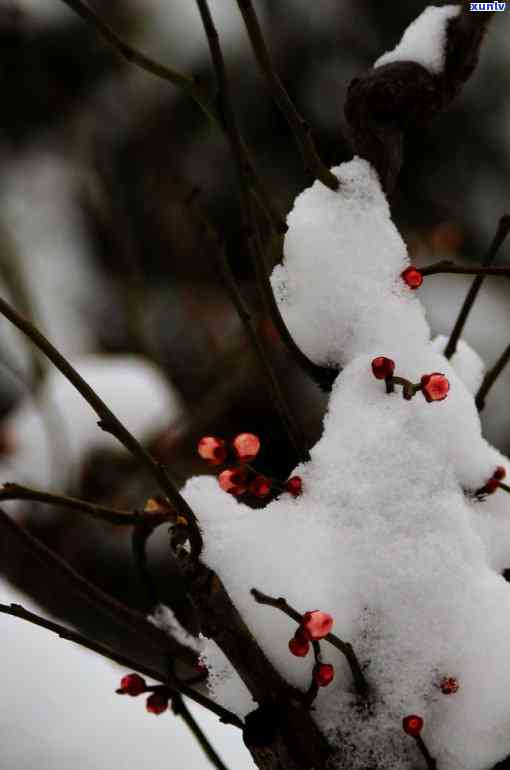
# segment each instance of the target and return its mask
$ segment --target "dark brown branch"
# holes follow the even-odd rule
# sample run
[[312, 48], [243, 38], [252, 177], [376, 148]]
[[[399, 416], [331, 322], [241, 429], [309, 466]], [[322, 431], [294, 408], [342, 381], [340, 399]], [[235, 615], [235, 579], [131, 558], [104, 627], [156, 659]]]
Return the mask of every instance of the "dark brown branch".
[[149, 644], [158, 651], [163, 651], [189, 663], [194, 664], [196, 656], [191, 650], [168, 637], [165, 633], [154, 626], [139, 612], [128, 607], [87, 580], [73, 569], [65, 560], [45, 546], [42, 542], [22, 528], [0, 509], [0, 532], [3, 536], [8, 535], [18, 545], [28, 550], [31, 557], [35, 559], [47, 569], [49, 574], [57, 576], [59, 580], [66, 584], [82, 599], [98, 611], [104, 613], [126, 629], [144, 639], [145, 643]]
[[206, 756], [217, 770], [228, 770], [226, 766], [221, 759], [211, 744], [209, 740], [186, 706], [182, 697], [179, 693], [174, 693], [171, 700], [172, 704], [172, 710], [176, 716], [181, 717], [188, 727], [202, 749]]
[[325, 166], [319, 156], [310, 129], [307, 123], [299, 113], [289, 96], [275, 69], [262, 32], [256, 13], [250, 0], [236, 0], [242, 15], [258, 65], [267, 81], [273, 99], [278, 106], [287, 121], [302, 155], [306, 170], [325, 185], [335, 192], [339, 186], [338, 178]]
[[[206, 0], [196, 0], [209, 47], [217, 81], [219, 110], [223, 120], [226, 133], [237, 174], [240, 194], [243, 223], [248, 235], [247, 240], [259, 283], [261, 274], [265, 273], [264, 260], [258, 235], [258, 226], [253, 210], [249, 180], [243, 159], [242, 144], [230, 94], [230, 89], [223, 56], [217, 32]], [[271, 389], [273, 400], [297, 460], [305, 460], [309, 457], [305, 442], [300, 430], [296, 427], [285, 400], [277, 378], [271, 366], [266, 372], [271, 381]]]
[[422, 737], [419, 734], [415, 739], [418, 747], [424, 758], [427, 766], [428, 770], [436, 770], [437, 766], [437, 762], [431, 755]]
[[[109, 45], [114, 49], [129, 63], [137, 66], [155, 76], [164, 80], [185, 91], [195, 102], [209, 120], [220, 130], [224, 129], [223, 122], [214, 103], [209, 97], [197, 78], [185, 75], [148, 57], [126, 42], [90, 8], [81, 0], [62, 0], [66, 5], [79, 15], [81, 19], [98, 32]], [[277, 232], [285, 232], [287, 228], [285, 223], [276, 208], [257, 174], [246, 145], [242, 141], [242, 150], [246, 168], [261, 204], [267, 213], [272, 225]]]
[[443, 260], [420, 269], [419, 267], [419, 272], [424, 276], [443, 274], [454, 274], [484, 276], [491, 276], [510, 277], [510, 266], [469, 266], [459, 265], [451, 261]]
[[56, 634], [60, 637], [98, 654], [105, 658], [110, 660], [125, 668], [137, 671], [144, 675], [167, 685], [173, 684], [184, 695], [218, 716], [222, 722], [235, 726], [242, 729], [243, 724], [237, 716], [200, 693], [196, 692], [186, 685], [176, 684], [173, 679], [169, 681], [162, 677], [160, 673], [148, 667], [144, 664], [134, 661], [130, 658], [118, 654], [103, 644], [88, 639], [77, 632], [71, 630], [53, 621], [48, 620], [16, 604], [6, 605], [0, 603], [0, 613], [12, 616], [46, 629]]
[[132, 552], [135, 565], [145, 591], [147, 597], [153, 606], [157, 604], [159, 600], [156, 585], [148, 565], [147, 548], [146, 550], [147, 542], [154, 530], [152, 526], [141, 525], [135, 527], [132, 532], [131, 538]]
[[[356, 690], [361, 697], [367, 697], [369, 690], [368, 684], [366, 680], [354, 650], [351, 644], [342, 640], [334, 634], [331, 633], [323, 638], [334, 646], [343, 654], [347, 661], [351, 670]], [[277, 608], [300, 625], [302, 621], [303, 615], [290, 606], [284, 598], [273, 598], [254, 588], [250, 590], [256, 602], [260, 604]]]
[[202, 537], [195, 514], [174, 485], [166, 469], [152, 457], [118, 419], [86, 381], [79, 374], [64, 357], [28, 320], [24, 318], [2, 298], [0, 298], [0, 313], [6, 317], [34, 343], [87, 401], [99, 418], [98, 426], [114, 436], [142, 465], [146, 467], [179, 513], [188, 520], [192, 556], [197, 559], [200, 555], [203, 544]]
[[116, 525], [125, 526], [134, 526], [140, 524], [146, 524], [149, 520], [152, 526], [166, 522], [175, 522], [177, 517], [167, 514], [159, 516], [136, 511], [130, 512], [116, 509], [75, 498], [46, 492], [29, 488], [13, 483], [5, 483], [0, 488], [0, 501], [19, 500], [27, 500], [71, 509], [85, 514], [90, 517]]
[[483, 410], [485, 406], [485, 400], [490, 390], [510, 360], [510, 344], [504, 351], [492, 369], [487, 372], [476, 395], [475, 400], [476, 405], [479, 412]]
[[[464, 301], [444, 352], [445, 355], [449, 360], [455, 352], [467, 319], [477, 297], [484, 279], [483, 275], [479, 275], [473, 281]], [[485, 256], [482, 262], [482, 267], [487, 267], [492, 264], [510, 231], [510, 215], [504, 215], [499, 221], [495, 235]]]
[[393, 193], [403, 161], [404, 132], [411, 126], [423, 126], [448, 106], [457, 95], [476, 67], [481, 43], [492, 13], [469, 13], [469, 3], [464, 3], [460, 15], [449, 21], [444, 71], [436, 76], [414, 61], [400, 61], [373, 68], [350, 83], [345, 108], [346, 119], [349, 124], [356, 154], [370, 161], [378, 173], [384, 190], [389, 196]]

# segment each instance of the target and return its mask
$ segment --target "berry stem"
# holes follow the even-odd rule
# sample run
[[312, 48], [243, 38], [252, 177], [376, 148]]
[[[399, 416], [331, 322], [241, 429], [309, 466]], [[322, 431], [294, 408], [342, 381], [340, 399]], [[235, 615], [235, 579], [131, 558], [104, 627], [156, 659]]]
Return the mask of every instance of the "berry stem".
[[415, 737], [416, 743], [426, 762], [428, 770], [437, 770], [437, 763], [435, 759], [431, 755], [421, 735]]
[[[351, 670], [356, 691], [363, 699], [368, 698], [369, 688], [359, 662], [352, 646], [349, 642], [345, 642], [333, 633], [329, 633], [324, 638], [344, 655]], [[274, 598], [267, 595], [252, 587], [251, 593], [257, 603], [278, 609], [299, 624], [302, 622], [303, 616], [287, 603], [283, 597], [278, 598]]]

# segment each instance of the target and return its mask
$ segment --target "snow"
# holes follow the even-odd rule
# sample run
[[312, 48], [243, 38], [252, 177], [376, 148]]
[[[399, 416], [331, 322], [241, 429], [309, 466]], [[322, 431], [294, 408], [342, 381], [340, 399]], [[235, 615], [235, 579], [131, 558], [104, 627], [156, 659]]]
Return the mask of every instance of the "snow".
[[448, 5], [444, 6], [429, 6], [422, 13], [406, 30], [399, 44], [391, 51], [384, 54], [375, 62], [374, 67], [378, 67], [399, 61], [412, 61], [421, 65], [433, 74], [437, 75], [442, 72], [444, 64], [448, 22], [459, 14], [461, 5]]
[[[477, 352], [464, 340], [460, 339], [457, 344], [456, 352], [451, 356], [450, 363], [470, 393], [476, 395], [484, 376], [486, 368], [484, 362]], [[447, 337], [443, 335], [438, 335], [432, 342], [432, 347], [440, 353], [443, 353], [448, 341]]]
[[182, 626], [173, 612], [169, 607], [163, 604], [158, 604], [155, 608], [153, 614], [149, 615], [147, 619], [154, 625], [162, 630], [175, 640], [197, 653], [201, 653], [204, 648], [200, 640], [193, 636]]
[[[99, 428], [97, 424], [98, 419], [92, 409], [70, 383], [56, 370], [51, 368], [38, 402], [28, 395], [1, 425], [11, 439], [14, 452], [3, 456], [0, 463], [0, 483], [8, 481], [48, 489], [50, 478], [56, 490], [65, 487], [70, 475], [78, 471], [86, 455], [94, 450], [109, 449], [124, 451], [117, 439]], [[72, 359], [75, 368], [134, 435], [140, 440], [149, 438], [180, 416], [183, 408], [176, 393], [157, 368], [139, 356], [90, 354]]]
[[[276, 609], [257, 605], [249, 593], [253, 586], [273, 596], [283, 596], [301, 612], [318, 608], [335, 616], [335, 633], [354, 645], [374, 694], [373, 714], [365, 720], [354, 707], [351, 674], [339, 652], [322, 642], [323, 657], [337, 668], [334, 683], [320, 691], [314, 715], [336, 750], [333, 767], [366, 768], [376, 755], [378, 770], [411, 770], [418, 760], [415, 744], [401, 731], [402, 716], [417, 712], [425, 718], [424, 738], [442, 770], [487, 768], [510, 752], [508, 726], [510, 587], [500, 574], [510, 553], [510, 524], [506, 494], [501, 490], [479, 502], [473, 495], [499, 466], [510, 463], [484, 440], [473, 396], [483, 372], [482, 360], [465, 342], [450, 363], [442, 354], [444, 339], [432, 341], [418, 293], [408, 289], [399, 276], [409, 262], [405, 245], [393, 223], [376, 175], [367, 162], [356, 158], [333, 170], [341, 185], [336, 193], [317, 182], [298, 197], [289, 216], [283, 264], [274, 270], [272, 282], [282, 314], [297, 343], [319, 364], [334, 363], [343, 367], [331, 394], [322, 437], [311, 451], [311, 460], [292, 471], [303, 478], [303, 495], [296, 499], [285, 494], [256, 511], [224, 493], [211, 476], [189, 480], [183, 493], [199, 517], [205, 538], [204, 562], [216, 570], [267, 656], [288, 681], [304, 690], [309, 686], [313, 658], [294, 658], [287, 649], [296, 625]], [[396, 374], [418, 383], [422, 374], [442, 371], [450, 380], [450, 391], [445, 401], [428, 403], [419, 392], [411, 401], [403, 400], [399, 386], [392, 395], [371, 374], [371, 359], [384, 354], [396, 362]], [[212, 672], [212, 694], [239, 714], [246, 714], [253, 706], [239, 678], [213, 648], [203, 654]], [[437, 686], [442, 676], [455, 676], [461, 685], [458, 693], [445, 697]]]

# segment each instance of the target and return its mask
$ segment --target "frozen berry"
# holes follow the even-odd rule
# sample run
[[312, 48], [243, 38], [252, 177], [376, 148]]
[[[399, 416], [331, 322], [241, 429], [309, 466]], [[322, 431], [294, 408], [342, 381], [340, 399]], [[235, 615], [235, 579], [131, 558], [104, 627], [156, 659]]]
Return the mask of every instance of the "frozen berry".
[[506, 469], [502, 466], [498, 466], [494, 472], [493, 477], [495, 479], [500, 481], [504, 479], [506, 476]]
[[421, 390], [427, 402], [438, 401], [444, 400], [448, 394], [450, 385], [448, 380], [443, 373], [434, 373], [421, 376]]
[[302, 493], [302, 478], [298, 476], [294, 476], [290, 478], [285, 482], [285, 489], [294, 497], [299, 497]]
[[220, 485], [223, 490], [235, 496], [239, 496], [245, 493], [248, 487], [247, 479], [247, 475], [244, 471], [237, 469], [228, 469], [219, 474], [218, 479]]
[[127, 694], [131, 696], [137, 696], [146, 691], [146, 682], [140, 675], [132, 673], [121, 678], [120, 687], [116, 692], [120, 694]]
[[371, 364], [374, 377], [378, 379], [385, 379], [392, 376], [394, 372], [395, 368], [395, 363], [392, 359], [382, 356], [380, 356], [373, 359]]
[[327, 686], [331, 683], [334, 678], [334, 669], [333, 665], [329, 664], [322, 663], [315, 666], [313, 672], [313, 676], [314, 680], [319, 687], [323, 687]]
[[309, 651], [310, 645], [309, 641], [305, 639], [301, 639], [294, 636], [289, 642], [289, 649], [292, 654], [298, 657], [303, 657], [307, 655]]
[[169, 698], [168, 694], [161, 692], [156, 691], [150, 695], [147, 699], [146, 706], [146, 710], [150, 713], [157, 715], [164, 713], [168, 709]]
[[257, 475], [250, 484], [249, 489], [250, 493], [259, 498], [267, 497], [271, 492], [272, 485], [270, 480], [261, 475]]
[[302, 626], [311, 639], [316, 640], [320, 640], [329, 634], [333, 626], [334, 621], [332, 616], [327, 613], [317, 610], [307, 612], [303, 615]]
[[228, 454], [228, 449], [225, 441], [215, 436], [206, 436], [201, 438], [197, 446], [198, 454], [212, 465], [219, 465], [224, 462]]
[[415, 290], [419, 288], [423, 282], [423, 276], [419, 270], [414, 266], [412, 265], [407, 268], [401, 273], [401, 277], [410, 289]]
[[418, 715], [407, 715], [403, 720], [402, 725], [404, 732], [411, 736], [415, 737], [419, 736], [423, 727], [424, 721], [422, 717]]
[[439, 686], [443, 694], [448, 695], [456, 693], [459, 689], [459, 684], [457, 679], [453, 677], [444, 677], [441, 681]]
[[233, 441], [233, 446], [240, 461], [248, 463], [252, 461], [257, 455], [260, 449], [260, 441], [258, 437], [251, 433], [240, 433]]

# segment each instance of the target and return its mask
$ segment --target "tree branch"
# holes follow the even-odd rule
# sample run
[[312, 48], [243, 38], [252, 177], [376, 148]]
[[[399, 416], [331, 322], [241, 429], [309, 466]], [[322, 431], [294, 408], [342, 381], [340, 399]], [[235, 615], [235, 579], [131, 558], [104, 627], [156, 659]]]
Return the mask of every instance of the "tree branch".
[[127, 526], [133, 526], [149, 523], [153, 526], [166, 522], [176, 523], [177, 516], [169, 513], [160, 515], [152, 513], [134, 511], [130, 512], [116, 509], [67, 496], [55, 494], [33, 489], [9, 482], [0, 487], [0, 502], [12, 500], [26, 500], [72, 509], [85, 514], [92, 518], [104, 521], [114, 525]]
[[302, 155], [306, 170], [325, 185], [335, 192], [339, 188], [339, 180], [325, 165], [320, 158], [318, 153], [308, 124], [298, 112], [275, 69], [251, 0], [237, 0], [237, 4], [242, 15], [258, 65], [267, 82], [273, 98], [287, 121]]
[[[117, 654], [106, 646], [92, 640], [53, 621], [48, 620], [36, 614], [29, 611], [17, 604], [5, 605], [0, 603], [0, 613], [20, 619], [46, 629], [64, 639], [100, 655], [105, 658], [110, 660], [127, 669], [133, 669], [150, 678], [163, 683], [172, 688], [173, 692], [180, 692], [219, 717], [222, 722], [235, 726], [242, 729], [243, 724], [237, 716], [200, 693], [193, 690], [189, 687], [180, 683], [172, 678], [167, 679], [158, 672], [125, 656]], [[178, 686], [178, 690], [173, 688]]]
[[181, 717], [188, 727], [199, 744], [206, 756], [217, 770], [228, 770], [226, 766], [221, 759], [213, 747], [205, 734], [188, 709], [182, 697], [179, 693], [174, 693], [172, 697], [172, 709], [175, 715]]
[[485, 400], [490, 390], [510, 360], [510, 344], [504, 351], [492, 369], [487, 372], [477, 393], [475, 399], [475, 403], [479, 412], [483, 410], [485, 406]]
[[[369, 690], [368, 684], [365, 678], [357, 657], [351, 644], [342, 640], [334, 634], [330, 633], [323, 638], [334, 646], [343, 654], [347, 661], [351, 670], [356, 690], [361, 697], [366, 698], [368, 694]], [[300, 625], [302, 621], [303, 615], [290, 606], [284, 598], [273, 598], [254, 588], [250, 591], [258, 605], [259, 604], [265, 605], [277, 608]]]
[[6, 317], [36, 345], [76, 389], [90, 405], [99, 418], [98, 426], [114, 436], [142, 465], [146, 467], [179, 513], [186, 517], [188, 521], [192, 556], [198, 560], [203, 546], [203, 540], [195, 514], [174, 485], [165, 467], [155, 460], [117, 418], [87, 382], [79, 374], [65, 358], [28, 320], [24, 318], [11, 306], [4, 299], [0, 298], [0, 313]]
[[[470, 312], [478, 295], [484, 279], [482, 275], [478, 275], [473, 281], [464, 301], [444, 352], [445, 355], [449, 360], [456, 351], [458, 341], [461, 335]], [[510, 231], [510, 215], [503, 215], [499, 221], [495, 235], [485, 256], [482, 262], [482, 266], [486, 268], [493, 262]]]
[[483, 276], [493, 276], [510, 277], [510, 266], [468, 266], [460, 265], [448, 260], [442, 260], [423, 268], [419, 268], [419, 272], [424, 276], [440, 274], [457, 274]]

